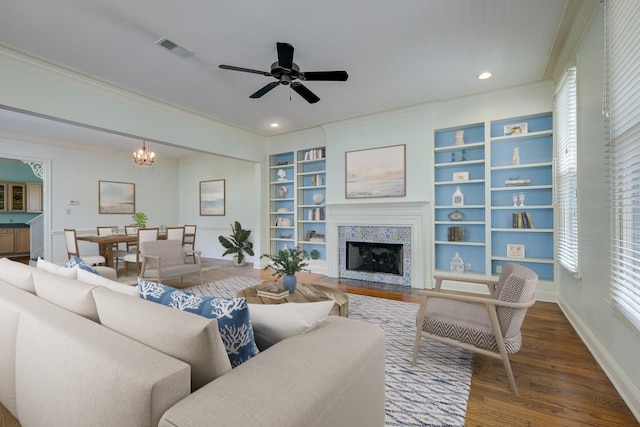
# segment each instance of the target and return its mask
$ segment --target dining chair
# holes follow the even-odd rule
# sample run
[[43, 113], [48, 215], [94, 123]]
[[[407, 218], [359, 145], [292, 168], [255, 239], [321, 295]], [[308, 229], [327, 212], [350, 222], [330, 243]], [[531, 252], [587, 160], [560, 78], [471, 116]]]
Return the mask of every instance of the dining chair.
[[[118, 269], [118, 265], [119, 259], [123, 258], [129, 252], [125, 250], [119, 249], [118, 243], [114, 243], [112, 249], [112, 254], [115, 264], [116, 272]], [[110, 236], [114, 234], [114, 230], [118, 230], [116, 226], [97, 226], [97, 236]]]
[[93, 265], [104, 265], [106, 261], [104, 257], [100, 255], [90, 255], [84, 256], [80, 255], [79, 250], [77, 239], [76, 229], [69, 229], [65, 228], [64, 231], [65, 241], [67, 249], [68, 259], [70, 259], [74, 256], [81, 258], [86, 264]]
[[183, 226], [179, 227], [177, 226], [175, 227], [167, 227], [166, 230], [166, 240], [179, 240], [182, 246], [184, 246], [185, 231], [185, 227]]
[[[412, 366], [416, 365], [421, 338], [429, 339], [502, 360], [513, 394], [518, 394], [508, 355], [520, 350], [522, 342], [521, 327], [528, 308], [535, 303], [535, 287], [539, 278], [535, 272], [523, 266], [512, 263], [506, 263], [498, 279], [465, 277], [458, 275], [434, 275], [436, 285], [434, 290], [420, 291], [421, 301], [416, 320], [417, 327]], [[479, 296], [450, 291], [441, 292], [441, 285], [443, 280], [450, 280], [458, 282], [484, 284], [489, 288], [491, 296]]]
[[[125, 235], [136, 235], [137, 237], [139, 227], [135, 226], [126, 226], [124, 227], [125, 231]], [[126, 242], [126, 251], [129, 253], [135, 253], [135, 251], [137, 247], [137, 242]]]
[[[195, 250], [195, 242], [197, 225], [185, 225], [184, 228], [185, 232], [184, 233], [184, 240], [183, 245], [185, 250], [190, 250], [192, 255]], [[196, 261], [195, 256], [191, 255], [194, 257], [194, 264]]]
[[128, 263], [136, 263], [136, 274], [140, 275], [140, 254], [139, 250], [141, 242], [153, 241], [158, 240], [159, 228], [138, 228], [137, 235], [136, 253], [128, 253], [123, 257], [124, 263], [124, 270], [125, 276], [128, 275]]

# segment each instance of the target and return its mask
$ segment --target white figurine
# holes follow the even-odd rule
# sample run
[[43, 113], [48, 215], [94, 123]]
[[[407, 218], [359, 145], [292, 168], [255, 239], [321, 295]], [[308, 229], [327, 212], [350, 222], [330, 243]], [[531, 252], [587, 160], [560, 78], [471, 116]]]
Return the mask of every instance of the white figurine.
[[279, 177], [278, 180], [281, 181], [285, 181], [286, 179], [286, 171], [282, 169], [279, 169], [277, 173], [278, 177]]
[[512, 198], [513, 202], [513, 207], [517, 207], [518, 197], [518, 195], [517, 194], [513, 194]]
[[512, 165], [520, 165], [520, 158], [519, 147], [515, 147], [513, 150], [512, 163]]
[[522, 207], [524, 206], [525, 195], [524, 193], [520, 193], [519, 196], [520, 203], [519, 206]]

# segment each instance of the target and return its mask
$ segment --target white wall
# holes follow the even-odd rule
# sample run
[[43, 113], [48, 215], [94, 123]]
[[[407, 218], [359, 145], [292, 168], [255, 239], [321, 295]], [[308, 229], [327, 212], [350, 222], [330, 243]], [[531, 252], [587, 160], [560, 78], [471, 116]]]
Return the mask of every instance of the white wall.
[[605, 134], [602, 113], [602, 77], [603, 15], [601, 7], [579, 47], [575, 59], [577, 68], [578, 135], [579, 237], [581, 271], [582, 279], [576, 279], [562, 268], [558, 268], [559, 304], [579, 334], [610, 378], [637, 418], [640, 418], [640, 374], [637, 358], [640, 353], [640, 335], [614, 316], [610, 303], [608, 269], [610, 220], [607, 196]]
[[[252, 230], [250, 239], [256, 247], [255, 257], [247, 256], [247, 262], [252, 262], [259, 259], [260, 251], [260, 212], [264, 193], [262, 193], [256, 179], [261, 173], [261, 165], [246, 161], [232, 159], [211, 155], [206, 155], [185, 159], [180, 162], [179, 173], [180, 193], [178, 198], [179, 202], [179, 216], [182, 224], [194, 224], [198, 225], [196, 236], [196, 249], [202, 251], [202, 256], [206, 258], [222, 258], [224, 248], [219, 244], [218, 235], [228, 236], [231, 232], [230, 224], [239, 221], [244, 229]], [[225, 179], [225, 216], [199, 216], [199, 181], [220, 180]], [[232, 255], [224, 258], [232, 259]]]

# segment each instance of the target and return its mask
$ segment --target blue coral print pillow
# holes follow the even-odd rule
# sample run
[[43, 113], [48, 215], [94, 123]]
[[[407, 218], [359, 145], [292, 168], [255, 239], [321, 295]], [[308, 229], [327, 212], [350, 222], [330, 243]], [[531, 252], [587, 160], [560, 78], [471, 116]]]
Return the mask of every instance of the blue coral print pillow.
[[85, 270], [94, 274], [100, 275], [98, 271], [93, 268], [89, 265], [84, 262], [85, 261], [80, 258], [81, 257], [73, 256], [64, 265], [65, 268], [72, 268], [76, 266], [76, 265], [81, 269]]
[[245, 298], [221, 298], [196, 294], [138, 278], [139, 297], [184, 311], [194, 313], [209, 318], [217, 319], [220, 334], [232, 366], [236, 367], [259, 353], [258, 349], [255, 343], [253, 331], [249, 316], [249, 311]]

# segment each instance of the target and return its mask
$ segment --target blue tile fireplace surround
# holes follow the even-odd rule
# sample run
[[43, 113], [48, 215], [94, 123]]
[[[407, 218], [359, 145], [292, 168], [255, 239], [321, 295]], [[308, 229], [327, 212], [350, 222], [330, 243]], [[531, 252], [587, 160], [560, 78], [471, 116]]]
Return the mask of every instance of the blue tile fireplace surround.
[[[411, 227], [399, 226], [338, 226], [339, 276], [343, 278], [363, 280], [410, 287], [412, 282], [411, 270], [412, 250], [412, 244]], [[347, 257], [347, 249], [349, 242], [352, 242], [351, 248], [362, 246], [357, 244], [361, 242], [381, 244], [379, 249], [373, 249], [373, 252], [387, 258], [391, 257], [400, 264], [392, 269], [397, 272], [365, 271], [353, 268], [352, 264]], [[402, 245], [397, 254], [390, 254], [388, 248], [392, 245]], [[353, 261], [354, 254], [350, 254], [350, 260]], [[367, 249], [370, 253], [372, 249]]]

